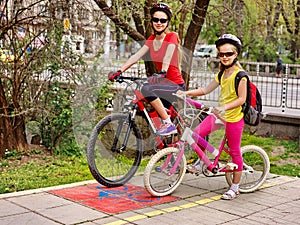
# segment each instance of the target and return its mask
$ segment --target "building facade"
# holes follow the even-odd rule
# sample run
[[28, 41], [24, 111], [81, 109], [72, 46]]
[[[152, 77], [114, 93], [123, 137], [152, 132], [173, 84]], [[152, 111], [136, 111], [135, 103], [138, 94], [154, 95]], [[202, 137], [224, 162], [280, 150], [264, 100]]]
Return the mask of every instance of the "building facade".
[[[13, 27], [13, 21], [18, 21], [17, 27], [15, 27], [11, 32], [16, 32], [19, 37], [24, 37], [27, 35], [36, 35], [37, 39], [32, 44], [36, 47], [42, 47], [44, 38], [47, 31], [47, 22], [49, 18], [54, 19], [61, 23], [63, 31], [63, 41], [67, 41], [71, 44], [72, 50], [78, 53], [95, 54], [103, 48], [103, 43], [105, 35], [105, 26], [103, 22], [106, 18], [100, 9], [93, 0], [58, 0], [54, 1], [22, 0], [0, 0], [0, 19], [2, 27]], [[7, 40], [1, 39], [0, 44], [2, 48]]]

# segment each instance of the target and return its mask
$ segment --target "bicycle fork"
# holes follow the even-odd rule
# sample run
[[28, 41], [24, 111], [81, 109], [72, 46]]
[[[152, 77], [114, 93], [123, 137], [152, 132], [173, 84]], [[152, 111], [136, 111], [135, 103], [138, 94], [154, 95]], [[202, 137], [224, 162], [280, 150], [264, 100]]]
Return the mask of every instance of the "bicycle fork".
[[169, 154], [161, 167], [157, 168], [157, 171], [159, 168], [159, 172], [163, 171], [164, 169], [168, 167], [170, 162], [174, 162], [174, 164], [172, 166], [171, 170], [168, 171], [167, 175], [169, 175], [169, 176], [175, 173], [176, 172], [179, 165], [181, 159], [184, 153], [184, 148], [181, 148], [179, 153], [176, 158], [176, 160], [174, 159], [173, 154]]
[[120, 148], [116, 148], [117, 144], [119, 140], [120, 134], [122, 131], [124, 125], [124, 121], [122, 120], [121, 119], [118, 123], [118, 126], [116, 131], [116, 135], [115, 135], [112, 147], [112, 151], [120, 153], [125, 150], [128, 142], [130, 133], [135, 116], [136, 112], [136, 110], [134, 110], [132, 115], [130, 114], [128, 114], [128, 125], [127, 129], [123, 142], [122, 146]]

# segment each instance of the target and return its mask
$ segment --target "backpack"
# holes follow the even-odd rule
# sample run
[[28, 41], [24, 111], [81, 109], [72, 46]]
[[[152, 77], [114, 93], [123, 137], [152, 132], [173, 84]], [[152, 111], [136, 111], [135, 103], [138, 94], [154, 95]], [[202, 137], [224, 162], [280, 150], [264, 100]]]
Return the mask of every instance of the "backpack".
[[[255, 84], [252, 82], [250, 80], [246, 73], [243, 71], [239, 71], [236, 76], [235, 81], [235, 88], [237, 96], [238, 94], [238, 87], [240, 80], [244, 77], [248, 78], [247, 79], [247, 95], [246, 100], [242, 107], [242, 111], [244, 114], [244, 119], [245, 123], [251, 126], [257, 126], [261, 120], [263, 116], [262, 111], [262, 102], [261, 95]], [[221, 84], [221, 78], [224, 71], [220, 71], [218, 74], [219, 83]]]

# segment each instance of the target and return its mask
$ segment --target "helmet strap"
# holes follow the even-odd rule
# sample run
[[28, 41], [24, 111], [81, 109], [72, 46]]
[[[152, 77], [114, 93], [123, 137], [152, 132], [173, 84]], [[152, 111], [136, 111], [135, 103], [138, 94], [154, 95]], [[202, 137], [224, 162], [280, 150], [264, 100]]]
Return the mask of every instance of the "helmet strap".
[[227, 66], [226, 66], [222, 63], [221, 63], [224, 68], [227, 69], [233, 66], [238, 60], [236, 57], [231, 64]]
[[163, 31], [157, 32], [159, 31], [154, 31], [154, 34], [157, 35], [162, 35], [160, 34], [164, 33], [165, 29]]
[[159, 31], [156, 31], [152, 23], [152, 28], [154, 31], [155, 36], [156, 35], [160, 35], [165, 32], [165, 30], [168, 28], [169, 22], [164, 30], [157, 32]]

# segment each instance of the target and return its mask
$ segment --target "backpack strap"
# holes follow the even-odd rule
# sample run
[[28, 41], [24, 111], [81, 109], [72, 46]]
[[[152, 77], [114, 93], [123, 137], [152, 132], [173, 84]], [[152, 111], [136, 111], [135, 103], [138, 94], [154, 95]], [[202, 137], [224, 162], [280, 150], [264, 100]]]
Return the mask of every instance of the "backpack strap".
[[[235, 79], [235, 88], [237, 96], [238, 96], [238, 89], [239, 83], [243, 77], [246, 77], [247, 81], [247, 90], [250, 86], [250, 82], [249, 78], [245, 72], [245, 71], [242, 70], [238, 72]], [[247, 97], [248, 95], [248, 89], [247, 91]]]
[[238, 96], [238, 89], [239, 83], [243, 77], [246, 77], [247, 81], [247, 94], [245, 103], [242, 106], [242, 113], [243, 111], [245, 115], [248, 112], [250, 105], [252, 94], [251, 96], [250, 80], [247, 74], [242, 70], [241, 72], [240, 70], [236, 76], [235, 81], [235, 88], [237, 96]]

